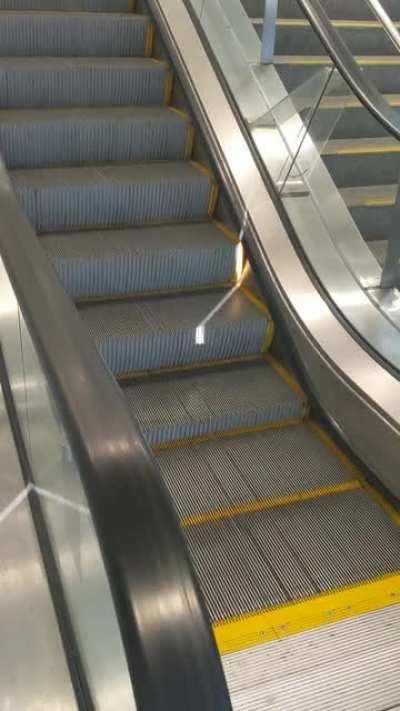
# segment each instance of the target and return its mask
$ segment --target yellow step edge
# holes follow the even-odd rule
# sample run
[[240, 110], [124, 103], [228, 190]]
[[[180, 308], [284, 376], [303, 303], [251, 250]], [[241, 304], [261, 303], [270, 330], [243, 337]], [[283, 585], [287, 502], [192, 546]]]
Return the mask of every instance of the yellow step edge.
[[384, 511], [389, 518], [398, 526], [400, 526], [400, 511], [395, 508], [372, 484], [367, 481], [360, 470], [349, 458], [326, 432], [314, 421], [310, 421], [309, 424], [312, 429], [329, 450], [335, 455], [361, 485]]
[[219, 187], [214, 175], [211, 169], [205, 164], [195, 160], [191, 160], [190, 163], [193, 167], [201, 172], [209, 178], [210, 182], [210, 191], [208, 207], [208, 213], [209, 217], [212, 217], [216, 208], [219, 196]]
[[199, 292], [214, 291], [217, 289], [228, 289], [233, 288], [235, 282], [231, 281], [226, 283], [221, 282], [209, 284], [192, 286], [177, 288], [168, 288], [160, 290], [152, 290], [140, 292], [126, 292], [115, 294], [110, 294], [94, 296], [84, 296], [73, 299], [75, 304], [81, 305], [100, 302], [138, 300], [154, 297], [173, 296], [183, 294], [191, 294]]
[[241, 427], [209, 433], [201, 435], [176, 439], [158, 444], [153, 446], [153, 451], [156, 453], [168, 449], [173, 449], [183, 447], [189, 445], [196, 445], [211, 441], [218, 441], [222, 439], [232, 439], [239, 436], [264, 432], [273, 429], [285, 428], [298, 425], [304, 422], [304, 417], [297, 418], [278, 420], [261, 424], [257, 426]]
[[[361, 102], [355, 97], [326, 97], [321, 100], [320, 108], [325, 109], [345, 109], [361, 108], [362, 106]], [[400, 95], [392, 94], [383, 94], [384, 98], [386, 99], [390, 106], [395, 107], [400, 107]]]
[[172, 374], [184, 373], [198, 370], [202, 370], [215, 367], [222, 367], [228, 365], [234, 365], [243, 363], [260, 362], [261, 356], [250, 355], [248, 356], [241, 356], [237, 358], [231, 358], [198, 362], [166, 368], [138, 371], [128, 371], [114, 376], [118, 382], [122, 382], [132, 380], [139, 380]]
[[293, 375], [274, 357], [269, 353], [264, 355], [265, 360], [289, 386], [298, 396], [306, 402], [308, 399], [303, 389]]
[[265, 337], [264, 342], [261, 348], [261, 356], [267, 354], [269, 350], [273, 340], [275, 332], [275, 325], [273, 321], [269, 310], [267, 306], [252, 290], [245, 286], [241, 284], [240, 290], [245, 296], [249, 300], [265, 315], [269, 318]]
[[147, 29], [146, 38], [145, 44], [144, 55], [147, 58], [151, 57], [153, 51], [155, 32], [155, 24], [151, 21], [150, 21]]
[[228, 654], [270, 641], [277, 640], [324, 625], [384, 608], [400, 602], [400, 573], [395, 573], [357, 585], [337, 590], [277, 607], [250, 614], [241, 618], [227, 620], [212, 625], [218, 649], [221, 655]]
[[[333, 26], [337, 28], [374, 29], [384, 29], [382, 23], [377, 20], [355, 20], [337, 19], [335, 20], [331, 20]], [[278, 26], [287, 27], [310, 27], [309, 21], [305, 19], [295, 18], [292, 19], [288, 18], [278, 18], [277, 23]], [[395, 26], [400, 28], [400, 22], [394, 22]]]
[[396, 143], [394, 141], [393, 145], [379, 146], [380, 145], [370, 146], [359, 146], [355, 145], [343, 148], [338, 148], [333, 151], [329, 151], [329, 144], [326, 151], [322, 154], [326, 156], [339, 155], [366, 155], [398, 153], [400, 152], [400, 142]]
[[270, 509], [279, 508], [295, 504], [313, 500], [332, 495], [356, 490], [361, 488], [361, 483], [353, 479], [338, 484], [330, 485], [296, 493], [277, 497], [271, 497], [242, 504], [199, 514], [188, 517], [181, 520], [181, 526], [185, 528], [236, 517], [241, 515], [258, 512]]
[[[274, 61], [275, 64], [280, 65], [284, 64], [295, 65], [314, 65], [323, 66], [332, 64], [332, 60], [329, 56], [321, 55], [276, 55]], [[387, 56], [367, 55], [362, 55], [354, 57], [359, 64], [366, 66], [396, 66], [400, 65], [400, 55]]]

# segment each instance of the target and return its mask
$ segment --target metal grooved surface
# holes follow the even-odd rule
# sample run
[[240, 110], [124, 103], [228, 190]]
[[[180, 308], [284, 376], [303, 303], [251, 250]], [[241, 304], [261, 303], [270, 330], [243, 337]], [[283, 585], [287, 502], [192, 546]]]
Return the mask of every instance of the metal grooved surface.
[[263, 645], [224, 657], [223, 662], [234, 711], [330, 711], [395, 711], [400, 708], [400, 676], [398, 672], [400, 665], [400, 604], [344, 621]]
[[59, 230], [90, 229], [190, 220], [199, 220], [207, 218], [210, 195], [212, 188], [210, 178], [187, 162], [151, 163], [140, 164], [102, 165], [94, 167], [35, 169], [29, 171], [19, 170], [11, 172], [11, 179], [19, 201], [26, 214], [38, 232], [49, 232]]
[[0, 52], [2, 56], [80, 56], [84, 55], [105, 56], [131, 56], [144, 54], [149, 21], [147, 16], [100, 14], [96, 15], [60, 12], [44, 14], [36, 13], [17, 14], [13, 13], [0, 15]]
[[230, 282], [234, 269], [235, 245], [229, 240], [211, 223], [199, 223], [190, 226], [182, 225], [138, 228], [133, 229], [57, 234], [42, 236], [42, 243], [51, 259], [67, 292], [74, 298], [107, 293], [111, 294], [135, 293], [177, 289]]
[[164, 107], [114, 107], [96, 109], [88, 108], [0, 110], [0, 141], [2, 156], [9, 168], [35, 168], [83, 163], [154, 160], [180, 160], [184, 158], [189, 121], [186, 116]]
[[[158, 461], [164, 478], [181, 518], [238, 506], [265, 499], [294, 495], [349, 481], [352, 477], [350, 471], [328, 451], [306, 424], [269, 430], [260, 433], [206, 442], [202, 444], [168, 449], [158, 454]], [[297, 461], [297, 467], [292, 466], [293, 461]]]
[[80, 312], [105, 361], [114, 373], [173, 367], [200, 362], [259, 354], [263, 346], [269, 319], [238, 291], [215, 315], [207, 326], [204, 345], [196, 343], [196, 328], [202, 321], [219, 303], [226, 291], [215, 292], [111, 303], [82, 307]]
[[182, 438], [203, 436], [207, 434], [240, 428], [255, 427], [274, 422], [302, 417], [305, 410], [305, 401], [266, 363], [262, 362], [203, 372], [180, 374], [174, 377], [133, 383], [126, 387], [124, 391], [134, 416], [138, 419], [149, 444], [153, 445]]
[[52, 58], [51, 62], [42, 58], [13, 58], [0, 58], [0, 93], [2, 100], [2, 108], [15, 108], [42, 107], [48, 105], [55, 107], [74, 106], [81, 106], [162, 105], [165, 99], [166, 66], [151, 59], [133, 58], [87, 58]]
[[[227, 520], [187, 527], [184, 531], [189, 547], [213, 620], [218, 621], [276, 605], [278, 601], [285, 602], [331, 590], [360, 583], [388, 573], [400, 571], [400, 530], [362, 490], [319, 498], [315, 500], [241, 516]], [[261, 577], [261, 589], [253, 587], [254, 559], [257, 559], [257, 576]], [[257, 599], [249, 605], [249, 588], [258, 590]]]

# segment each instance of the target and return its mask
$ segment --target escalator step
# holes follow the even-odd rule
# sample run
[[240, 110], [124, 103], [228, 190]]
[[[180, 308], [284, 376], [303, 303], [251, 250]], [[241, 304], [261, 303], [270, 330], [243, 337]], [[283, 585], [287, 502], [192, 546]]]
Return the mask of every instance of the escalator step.
[[373, 185], [357, 187], [345, 188], [341, 190], [342, 197], [349, 208], [354, 219], [361, 233], [366, 240], [377, 240], [393, 238], [397, 238], [398, 234], [398, 226], [396, 198], [398, 191], [398, 183], [389, 185]]
[[154, 445], [186, 438], [192, 438], [234, 430], [261, 427], [270, 423], [285, 422], [302, 418], [306, 411], [305, 397], [278, 374], [272, 365], [265, 362], [257, 362], [218, 369], [201, 371], [131, 383], [123, 388], [132, 412], [139, 422], [148, 443]]
[[91, 167], [38, 169], [13, 171], [10, 175], [17, 197], [27, 216], [38, 232], [46, 232], [117, 227], [179, 221], [207, 219], [214, 202], [215, 186], [212, 178], [196, 164], [184, 162], [153, 162], [155, 163], [108, 164]]
[[247, 614], [273, 606], [281, 602], [287, 602], [361, 583], [400, 570], [400, 530], [375, 503], [361, 490], [322, 497], [315, 500], [244, 515], [229, 519], [184, 528], [184, 532], [212, 619], [218, 621]]
[[146, 15], [99, 13], [47, 12], [26, 12], [12, 13], [0, 12], [0, 56], [76, 56], [80, 57], [87, 56], [144, 56], [150, 50], [150, 19]]
[[219, 305], [227, 290], [155, 298], [82, 306], [79, 311], [104, 360], [114, 374], [182, 367], [222, 360], [257, 356], [269, 343], [272, 325], [268, 316], [249, 300], [243, 293], [238, 291], [223, 304], [206, 326], [203, 344], [196, 338], [198, 326]]
[[192, 124], [187, 115], [166, 107], [113, 107], [96, 109], [86, 108], [7, 110], [0, 111], [0, 147], [2, 158], [10, 169], [76, 165], [83, 163], [159, 160], [182, 160], [189, 154], [191, 143]]
[[128, 12], [132, 10], [133, 3], [132, 0], [0, 0], [0, 10], [19, 11], [31, 11], [79, 11], [110, 12], [114, 13], [121, 12]]
[[[330, 0], [323, 0], [323, 7], [331, 19], [355, 19], [353, 20], [367, 19], [371, 20], [375, 17], [365, 0]], [[278, 5], [278, 11], [279, 17], [304, 19], [304, 15], [298, 3], [294, 0], [279, 0]], [[265, 0], [241, 0], [243, 6], [251, 17], [263, 17], [265, 5]], [[400, 12], [398, 0], [385, 0], [384, 5], [387, 12], [393, 20], [400, 20]]]
[[92, 57], [74, 58], [36, 58], [2, 57], [0, 61], [0, 92], [2, 108], [8, 108], [86, 106], [157, 105], [167, 103], [169, 99], [171, 76], [170, 69], [166, 63], [152, 59], [111, 57], [107, 58]]
[[382, 137], [378, 138], [370, 138], [330, 140], [323, 149], [324, 161], [337, 187], [366, 186], [374, 185], [379, 183], [384, 185], [396, 182], [399, 175], [399, 165], [400, 143], [396, 139], [389, 137]]
[[158, 453], [158, 462], [165, 482], [174, 500], [180, 520], [206, 521], [212, 518], [230, 518], [244, 509], [248, 511], [271, 507], [286, 501], [298, 501], [305, 497], [316, 498], [328, 490], [355, 488], [359, 486], [350, 469], [331, 452], [327, 448], [307, 423], [270, 429], [261, 432], [209, 441], [196, 445], [168, 448]]
[[86, 298], [98, 296], [109, 297], [114, 295], [133, 294], [190, 288], [209, 285], [228, 284], [234, 276], [236, 246], [214, 222], [199, 223], [113, 230], [81, 232], [43, 235], [41, 241], [53, 263], [64, 287], [72, 298]]

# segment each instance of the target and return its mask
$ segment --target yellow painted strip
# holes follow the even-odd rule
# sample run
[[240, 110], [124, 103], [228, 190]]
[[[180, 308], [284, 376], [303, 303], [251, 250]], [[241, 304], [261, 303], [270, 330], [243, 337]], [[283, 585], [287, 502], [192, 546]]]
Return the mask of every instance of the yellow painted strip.
[[171, 102], [172, 98], [174, 82], [174, 73], [170, 68], [166, 73], [165, 85], [164, 94], [164, 104], [168, 106]]
[[271, 315], [267, 306], [255, 293], [246, 286], [242, 285], [240, 289], [245, 296], [265, 314], [271, 319]]
[[329, 144], [324, 154], [327, 155], [358, 155], [377, 154], [400, 153], [400, 142], [394, 143], [391, 145], [370, 145], [358, 146], [356, 143], [351, 146], [336, 149], [332, 152], [329, 151]]
[[155, 296], [171, 296], [196, 292], [214, 291], [217, 289], [229, 289], [234, 287], [234, 281], [223, 283], [220, 282], [216, 283], [178, 288], [170, 288], [158, 290], [152, 290], [140, 292], [126, 292], [114, 294], [103, 294], [96, 296], [84, 296], [74, 299], [74, 303], [81, 305], [86, 304], [113, 301], [118, 301], [139, 300]]
[[153, 51], [153, 47], [155, 34], [155, 26], [153, 22], [150, 22], [148, 26], [146, 37], [145, 49], [144, 54], [146, 58], [151, 57]]
[[270, 354], [266, 354], [264, 357], [266, 361], [277, 373], [291, 388], [296, 394], [306, 402], [307, 402], [307, 398], [306, 394], [298, 382], [290, 372], [278, 361]]
[[356, 204], [356, 206], [376, 207], [389, 206], [393, 206], [395, 203], [395, 199], [388, 197], [374, 197], [370, 198], [367, 198]]
[[222, 367], [226, 365], [234, 365], [242, 363], [260, 362], [260, 356], [250, 355], [236, 358], [206, 361], [206, 362], [191, 363], [187, 365], [180, 365], [175, 367], [169, 368], [138, 371], [128, 371], [114, 376], [118, 382], [122, 382], [132, 380], [138, 380], [177, 373], [183, 372], [182, 373], [216, 367]]
[[219, 193], [219, 187], [216, 181], [213, 173], [211, 169], [206, 165], [197, 161], [190, 161], [191, 165], [208, 177], [209, 181], [210, 179], [211, 186], [208, 205], [208, 215], [212, 217], [216, 207], [218, 201]]
[[[361, 102], [357, 98], [352, 96], [353, 97], [327, 97], [323, 98], [320, 107], [324, 109], [337, 109], [346, 108], [350, 109], [354, 108], [358, 108], [361, 106]], [[400, 95], [386, 94], [384, 96], [388, 103], [393, 107], [400, 107]]]
[[282, 639], [290, 635], [306, 631], [317, 627], [400, 603], [400, 573], [395, 573], [366, 583], [323, 594], [318, 596], [256, 613], [237, 619], [228, 620], [214, 625], [214, 632], [218, 649], [221, 654], [227, 654], [248, 648], [269, 641]]
[[169, 106], [168, 109], [172, 112], [176, 113], [184, 119], [186, 123], [186, 140], [184, 154], [184, 159], [188, 161], [191, 157], [193, 150], [195, 135], [195, 129], [190, 117], [187, 113], [183, 110], [173, 106]]
[[238, 244], [239, 240], [239, 238], [237, 234], [224, 223], [218, 220], [214, 219], [213, 222], [218, 229], [221, 230], [228, 239], [235, 244]]
[[[361, 488], [361, 483], [353, 479], [339, 484], [331, 485], [280, 497], [271, 497], [246, 503], [236, 506], [203, 513], [182, 519], [181, 523], [182, 527], [186, 527], [198, 525], [235, 517], [241, 515], [290, 505], [312, 500], [331, 495], [352, 491]], [[288, 423], [282, 423], [278, 426], [284, 427], [288, 426]]]
[[[341, 28], [370, 29], [383, 29], [381, 22], [377, 20], [331, 20], [334, 27]], [[278, 26], [287, 27], [309, 27], [310, 25], [309, 21], [305, 19], [295, 18], [291, 19], [287, 18], [280, 18], [276, 21]], [[400, 27], [400, 22], [393, 23], [398, 27]]]
[[[321, 55], [275, 55], [274, 63], [279, 65], [283, 64], [294, 65], [314, 65], [321, 66], [330, 65], [332, 61], [329, 56]], [[368, 56], [356, 56], [355, 59], [360, 65], [369, 66], [396, 66], [400, 65], [400, 56], [396, 55], [378, 56], [374, 55]]]
[[367, 481], [360, 470], [338, 446], [326, 432], [315, 422], [311, 421], [310, 426], [329, 450], [334, 454], [359, 482], [361, 485], [380, 506], [388, 516], [396, 525], [400, 526], [400, 511], [395, 508], [388, 500]]
[[303, 418], [293, 418], [261, 424], [257, 426], [242, 427], [219, 431], [196, 436], [183, 438], [161, 443], [152, 447], [155, 453], [168, 449], [174, 449], [189, 445], [196, 445], [211, 441], [218, 441], [222, 439], [231, 439], [240, 436], [254, 434], [267, 431], [273, 429], [285, 428], [298, 425], [303, 423]]

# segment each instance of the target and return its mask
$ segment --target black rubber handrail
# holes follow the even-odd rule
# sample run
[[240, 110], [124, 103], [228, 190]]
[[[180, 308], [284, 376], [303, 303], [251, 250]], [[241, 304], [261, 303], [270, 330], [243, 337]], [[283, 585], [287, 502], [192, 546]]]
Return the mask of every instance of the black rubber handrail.
[[390, 106], [384, 97], [361, 69], [348, 47], [334, 26], [321, 4], [320, 0], [296, 0], [302, 11], [315, 31], [331, 59], [343, 78], [363, 105], [368, 109], [393, 137], [400, 141], [400, 114]]
[[32, 228], [21, 212], [4, 167], [0, 167], [0, 252], [63, 422], [81, 477], [101, 548], [116, 611], [137, 707], [141, 711], [229, 711], [231, 707], [220, 660], [206, 609], [193, 572], [179, 524], [155, 462], [132, 417], [122, 393], [103, 363], [76, 310], [63, 290], [53, 269]]

